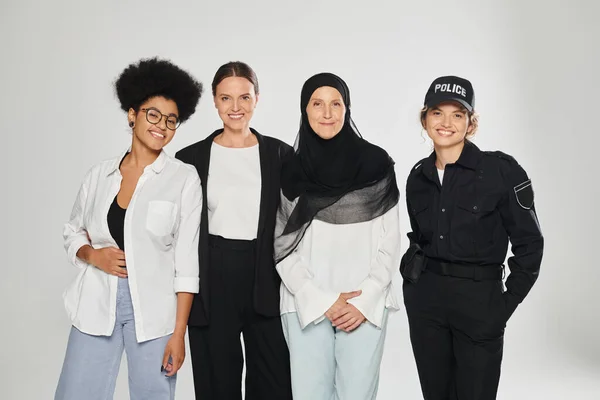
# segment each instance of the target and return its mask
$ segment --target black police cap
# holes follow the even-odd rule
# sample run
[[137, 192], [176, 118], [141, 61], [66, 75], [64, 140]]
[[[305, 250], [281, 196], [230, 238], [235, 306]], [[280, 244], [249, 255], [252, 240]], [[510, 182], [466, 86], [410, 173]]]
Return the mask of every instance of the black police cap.
[[447, 101], [455, 101], [463, 105], [469, 112], [473, 112], [475, 99], [472, 84], [466, 79], [454, 76], [444, 76], [434, 80], [430, 86], [425, 97], [424, 105], [430, 108]]

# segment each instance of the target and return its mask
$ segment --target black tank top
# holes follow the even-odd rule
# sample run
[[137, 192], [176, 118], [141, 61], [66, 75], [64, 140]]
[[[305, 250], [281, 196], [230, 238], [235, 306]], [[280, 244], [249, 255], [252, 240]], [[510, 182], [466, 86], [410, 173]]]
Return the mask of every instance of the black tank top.
[[124, 244], [124, 221], [126, 210], [120, 207], [117, 201], [117, 197], [116, 195], [109, 209], [107, 217], [109, 230], [111, 235], [121, 250], [125, 251]]

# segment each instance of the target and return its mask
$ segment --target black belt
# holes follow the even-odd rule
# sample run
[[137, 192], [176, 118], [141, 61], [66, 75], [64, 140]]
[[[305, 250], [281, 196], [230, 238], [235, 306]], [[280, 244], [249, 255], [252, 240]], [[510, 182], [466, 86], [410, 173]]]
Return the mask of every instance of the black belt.
[[425, 269], [440, 275], [471, 279], [476, 281], [487, 280], [503, 280], [504, 265], [491, 265], [485, 266], [474, 264], [460, 264], [447, 262], [430, 258], [426, 258]]

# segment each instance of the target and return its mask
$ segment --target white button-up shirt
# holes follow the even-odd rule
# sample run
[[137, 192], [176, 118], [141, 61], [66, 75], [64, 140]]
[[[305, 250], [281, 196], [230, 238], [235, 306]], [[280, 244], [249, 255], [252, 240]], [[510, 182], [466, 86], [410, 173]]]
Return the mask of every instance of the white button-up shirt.
[[378, 327], [382, 327], [385, 308], [399, 310], [399, 303], [392, 285], [392, 278], [398, 269], [401, 256], [400, 251], [399, 204], [397, 204], [383, 215], [372, 220], [353, 224], [332, 224], [317, 220], [313, 220], [296, 249], [276, 267], [282, 279], [281, 292], [281, 314], [297, 312], [302, 328], [309, 324], [323, 321], [325, 312], [335, 303], [340, 293], [362, 290], [362, 294], [349, 300], [365, 317], [369, 322]]
[[[163, 150], [156, 160], [144, 169], [125, 214], [124, 227], [125, 256], [130, 290], [133, 304], [137, 341], [142, 342], [171, 334], [175, 327], [177, 302], [176, 292], [198, 293], [199, 289], [199, 273], [198, 244], [202, 202], [201, 184], [195, 168], [169, 156]], [[64, 228], [64, 244], [69, 260], [79, 269], [79, 273], [64, 294], [64, 302], [69, 317], [76, 328], [87, 334], [108, 336], [112, 334], [115, 325], [118, 276], [110, 275], [78, 258], [75, 253], [84, 245], [90, 245], [96, 249], [107, 247], [118, 247], [109, 231], [107, 216], [110, 206], [120, 189], [122, 178], [118, 165], [126, 153], [122, 153], [120, 157], [97, 164], [87, 174], [77, 196], [69, 221]]]

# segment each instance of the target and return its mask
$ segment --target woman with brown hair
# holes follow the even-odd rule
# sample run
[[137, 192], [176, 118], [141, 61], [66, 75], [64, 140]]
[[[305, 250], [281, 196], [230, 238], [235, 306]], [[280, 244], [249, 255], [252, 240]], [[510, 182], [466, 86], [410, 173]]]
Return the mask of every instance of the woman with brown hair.
[[175, 157], [196, 167], [202, 183], [203, 196], [199, 251], [200, 263], [200, 293], [195, 296], [189, 320], [189, 334], [196, 398], [206, 400], [241, 400], [241, 380], [244, 361], [239, 334], [243, 334], [246, 359], [245, 398], [249, 400], [291, 399], [289, 352], [283, 335], [279, 311], [280, 279], [275, 269], [273, 254], [275, 221], [279, 199], [281, 162], [291, 151], [291, 147], [274, 138], [262, 135], [249, 126], [258, 101], [259, 89], [256, 73], [246, 64], [241, 62], [230, 62], [219, 68], [212, 82], [214, 103], [224, 127], [215, 131], [205, 139], [178, 152]]
[[[538, 277], [543, 251], [543, 238], [538, 224], [531, 181], [522, 167], [510, 156], [501, 152], [482, 151], [470, 141], [478, 126], [478, 119], [474, 107], [474, 90], [469, 80], [453, 76], [442, 76], [433, 81], [426, 95], [421, 115], [421, 124], [433, 142], [434, 150], [429, 157], [419, 161], [409, 174], [406, 187], [406, 198], [412, 231], [408, 234], [411, 246], [402, 260], [401, 269], [404, 280], [403, 292], [410, 328], [410, 335], [424, 398], [430, 400], [458, 399], [463, 400], [495, 400], [500, 376], [505, 326], [512, 314], [528, 293]], [[502, 284], [504, 264], [510, 239], [513, 255], [507, 260], [510, 270], [505, 291]]]

